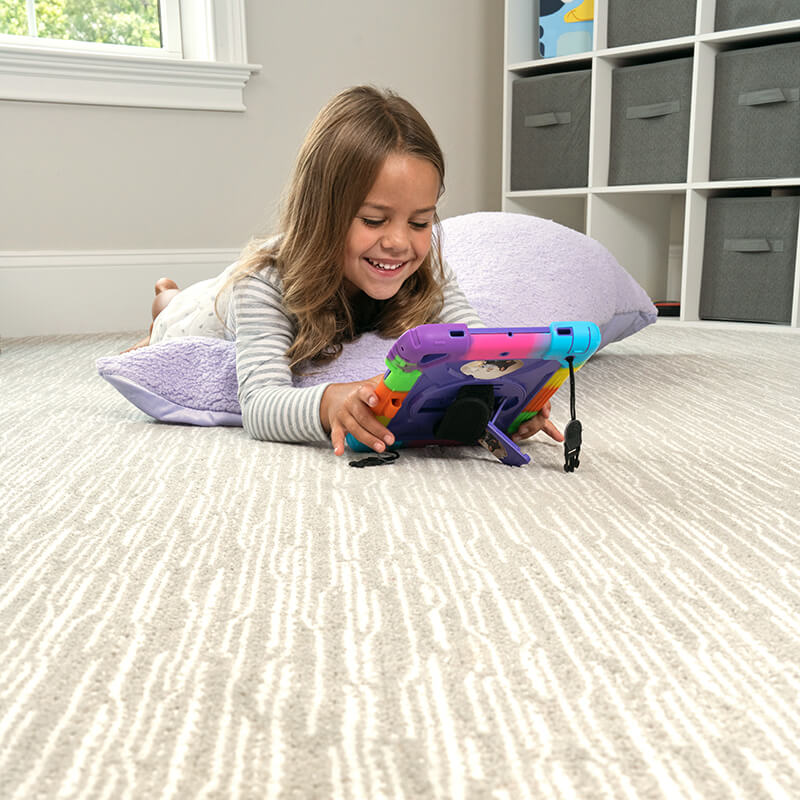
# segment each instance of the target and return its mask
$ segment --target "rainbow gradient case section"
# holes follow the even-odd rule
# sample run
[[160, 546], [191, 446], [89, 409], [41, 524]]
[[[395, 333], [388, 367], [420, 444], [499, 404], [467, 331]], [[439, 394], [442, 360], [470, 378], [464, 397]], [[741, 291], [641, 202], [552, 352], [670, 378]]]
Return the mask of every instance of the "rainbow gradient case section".
[[[394, 435], [397, 442], [391, 448], [478, 442], [505, 464], [522, 465], [530, 460], [510, 438], [522, 423], [536, 415], [569, 376], [569, 356], [575, 370], [579, 369], [597, 349], [600, 343], [600, 331], [593, 322], [556, 322], [547, 327], [473, 328], [457, 324], [429, 324], [410, 329], [396, 340], [386, 358], [387, 371], [376, 391], [379, 401], [373, 412]], [[370, 449], [348, 434], [347, 441], [352, 450], [365, 451]]]

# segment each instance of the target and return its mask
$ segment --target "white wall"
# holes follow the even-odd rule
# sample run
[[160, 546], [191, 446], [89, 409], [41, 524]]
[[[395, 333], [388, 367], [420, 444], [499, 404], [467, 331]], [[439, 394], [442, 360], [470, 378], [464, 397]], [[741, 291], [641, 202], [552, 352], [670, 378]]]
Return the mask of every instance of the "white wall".
[[247, 0], [248, 60], [264, 67], [246, 86], [244, 113], [163, 110], [0, 101], [0, 336], [135, 329], [145, 327], [153, 282], [170, 267], [180, 281], [193, 281], [215, 273], [251, 236], [271, 228], [280, 195], [305, 130], [322, 104], [339, 89], [361, 82], [392, 87], [415, 103], [437, 132], [448, 162], [447, 191], [440, 209], [442, 217], [500, 207], [503, 1], [497, 0], [365, 0], [268, 2]]

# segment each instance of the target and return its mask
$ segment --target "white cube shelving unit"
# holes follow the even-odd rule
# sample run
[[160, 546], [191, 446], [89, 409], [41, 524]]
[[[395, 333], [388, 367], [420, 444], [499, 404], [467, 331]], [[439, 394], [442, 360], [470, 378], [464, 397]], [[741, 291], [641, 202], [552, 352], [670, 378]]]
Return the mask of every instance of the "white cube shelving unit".
[[[714, 31], [716, 0], [698, 0], [694, 33], [680, 38], [607, 48], [606, 22], [609, 0], [594, 0], [593, 50], [564, 57], [538, 58], [535, 34], [535, 0], [506, 0], [505, 13], [503, 157], [503, 211], [531, 214], [550, 219], [587, 234], [608, 248], [654, 300], [681, 301], [681, 321], [698, 321], [707, 205], [708, 198], [735, 191], [754, 190], [763, 192], [800, 194], [800, 177], [740, 181], [711, 181], [709, 174], [716, 54], [726, 50], [785, 41], [800, 41], [800, 19], [723, 31]], [[679, 56], [693, 57], [687, 179], [684, 183], [608, 185], [611, 137], [612, 74], [615, 67]], [[591, 69], [589, 174], [586, 188], [510, 191], [512, 86], [516, 79], [573, 69]], [[791, 325], [768, 327], [800, 329], [800, 256], [796, 263]]]

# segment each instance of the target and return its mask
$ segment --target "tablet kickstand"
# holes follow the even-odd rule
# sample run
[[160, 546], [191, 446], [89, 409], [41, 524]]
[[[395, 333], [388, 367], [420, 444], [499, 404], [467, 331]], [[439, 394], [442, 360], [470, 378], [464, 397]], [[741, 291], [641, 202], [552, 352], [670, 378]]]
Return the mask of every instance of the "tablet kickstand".
[[492, 419], [488, 422], [485, 432], [478, 442], [503, 463], [508, 465], [519, 466], [529, 463], [531, 457], [522, 452], [518, 446], [504, 433], [497, 427], [496, 420], [506, 404], [506, 400], [502, 400]]

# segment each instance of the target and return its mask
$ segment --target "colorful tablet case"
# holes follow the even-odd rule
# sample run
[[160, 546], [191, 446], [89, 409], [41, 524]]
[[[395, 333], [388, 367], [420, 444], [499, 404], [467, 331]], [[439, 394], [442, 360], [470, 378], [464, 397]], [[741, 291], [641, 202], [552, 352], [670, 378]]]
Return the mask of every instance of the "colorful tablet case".
[[[379, 419], [394, 435], [397, 441], [391, 448], [446, 444], [480, 443], [505, 464], [522, 465], [530, 460], [509, 437], [522, 423], [535, 415], [570, 375], [570, 359], [575, 370], [579, 369], [600, 345], [600, 330], [592, 322], [558, 322], [547, 327], [475, 328], [455, 324], [432, 324], [419, 326], [404, 333], [396, 341], [385, 358], [388, 370], [377, 390], [379, 402], [374, 410]], [[369, 450], [348, 433], [347, 442], [353, 450]]]

